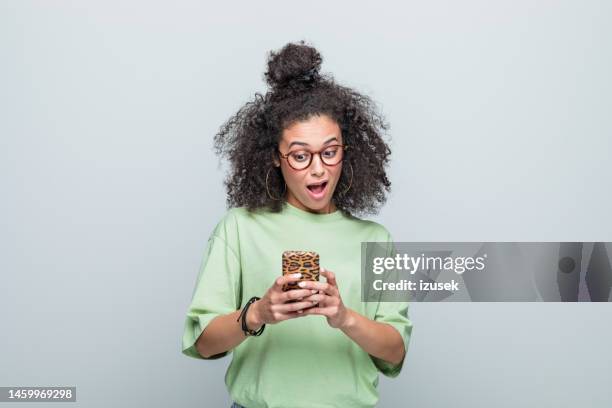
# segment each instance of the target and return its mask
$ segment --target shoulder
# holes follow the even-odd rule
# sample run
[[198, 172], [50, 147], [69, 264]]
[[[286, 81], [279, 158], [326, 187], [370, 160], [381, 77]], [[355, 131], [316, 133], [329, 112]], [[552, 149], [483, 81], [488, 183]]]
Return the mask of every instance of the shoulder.
[[248, 227], [246, 224], [251, 216], [245, 207], [235, 207], [226, 210], [222, 217], [218, 220], [211, 233], [209, 239], [213, 242], [217, 242], [222, 243], [230, 248], [239, 259], [240, 251], [240, 231]]
[[235, 209], [231, 208], [225, 212], [223, 216], [219, 219], [214, 228], [212, 234], [214, 236], [225, 239], [229, 236], [232, 236], [236, 233], [238, 225], [238, 218]]
[[373, 245], [369, 248], [373, 248], [379, 256], [390, 256], [394, 250], [394, 245], [392, 235], [386, 227], [380, 223], [370, 220], [366, 220], [358, 219], [358, 221], [362, 226], [365, 233], [361, 239], [362, 244], [365, 242], [378, 244]]
[[226, 213], [223, 219], [224, 222], [236, 225], [242, 224], [250, 222], [254, 220], [258, 217], [260, 217], [266, 213], [266, 210], [262, 209], [255, 210], [251, 211], [244, 207], [232, 207], [226, 211]]
[[258, 216], [259, 212], [257, 211], [254, 212], [248, 211], [246, 207], [233, 207], [228, 209], [218, 222], [215, 228], [215, 233], [228, 233], [236, 230], [242, 225], [251, 221]]
[[383, 225], [375, 221], [371, 220], [363, 219], [353, 216], [346, 216], [347, 220], [357, 226], [361, 230], [365, 232], [368, 235], [373, 237], [372, 241], [391, 241], [391, 235], [387, 228]]
[[264, 209], [257, 209], [252, 211], [248, 210], [244, 205], [239, 207], [233, 207], [228, 210], [227, 214], [238, 219], [249, 219], [255, 216], [260, 215], [268, 211]]

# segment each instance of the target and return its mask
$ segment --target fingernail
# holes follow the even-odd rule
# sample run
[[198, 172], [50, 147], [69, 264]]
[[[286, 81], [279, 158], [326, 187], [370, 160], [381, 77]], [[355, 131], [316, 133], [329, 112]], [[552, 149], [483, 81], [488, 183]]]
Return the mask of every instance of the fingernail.
[[302, 281], [300, 282], [298, 282], [298, 286], [303, 287], [306, 285], [306, 282]]
[[317, 293], [317, 290], [312, 289], [311, 292], [313, 294]]
[[317, 301], [311, 301], [313, 305], [317, 304], [319, 302]]
[[302, 277], [302, 274], [300, 273], [295, 273], [291, 275], [294, 278], [298, 278]]
[[301, 310], [299, 310], [296, 312], [301, 314], [303, 311]]

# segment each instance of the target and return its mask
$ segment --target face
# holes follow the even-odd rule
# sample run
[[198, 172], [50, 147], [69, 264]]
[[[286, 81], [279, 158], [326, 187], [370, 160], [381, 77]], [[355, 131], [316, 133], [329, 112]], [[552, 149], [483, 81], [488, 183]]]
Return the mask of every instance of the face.
[[[286, 198], [289, 203], [304, 210], [319, 213], [329, 213], [335, 211], [335, 206], [331, 199], [341, 174], [342, 168], [342, 161], [335, 165], [328, 165], [322, 161], [318, 154], [312, 154], [312, 161], [309, 167], [301, 170], [296, 170], [289, 165], [287, 159], [274, 157], [275, 166], [280, 166], [287, 186], [287, 194]], [[294, 124], [284, 130], [278, 148], [281, 153], [285, 155], [291, 152], [294, 160], [293, 164], [303, 161], [306, 156], [301, 153], [322, 151], [324, 158], [330, 163], [330, 158], [343, 153], [338, 149], [323, 150], [332, 145], [343, 144], [341, 131], [337, 123], [324, 114]]]

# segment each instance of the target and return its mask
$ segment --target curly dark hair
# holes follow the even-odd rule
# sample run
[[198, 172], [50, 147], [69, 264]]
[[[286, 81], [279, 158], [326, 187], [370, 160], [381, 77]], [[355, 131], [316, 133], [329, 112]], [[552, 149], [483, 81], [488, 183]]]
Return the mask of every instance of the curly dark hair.
[[[223, 124], [213, 140], [217, 155], [229, 159], [231, 169], [224, 183], [227, 189], [227, 203], [229, 208], [243, 206], [250, 211], [266, 208], [273, 212], [280, 212], [283, 201], [271, 198], [267, 191], [274, 197], [281, 197], [285, 184], [280, 168], [273, 166], [273, 157], [278, 157], [277, 149], [283, 130], [296, 122], [307, 120], [316, 115], [327, 115], [340, 126], [344, 143], [349, 145], [344, 157], [344, 164], [338, 185], [332, 197], [337, 209], [349, 215], [377, 213], [379, 208], [385, 201], [391, 185], [385, 170], [391, 152], [383, 137], [389, 126], [371, 98], [347, 87], [337, 84], [331, 75], [323, 75], [319, 73], [322, 60], [320, 53], [302, 40], [297, 43], [287, 43], [279, 52], [270, 51], [264, 77], [270, 88], [264, 95], [258, 93]], [[268, 191], [266, 188], [266, 176], [269, 170]], [[349, 168], [349, 163], [353, 170], [352, 183]], [[351, 187], [343, 194], [349, 182]]]

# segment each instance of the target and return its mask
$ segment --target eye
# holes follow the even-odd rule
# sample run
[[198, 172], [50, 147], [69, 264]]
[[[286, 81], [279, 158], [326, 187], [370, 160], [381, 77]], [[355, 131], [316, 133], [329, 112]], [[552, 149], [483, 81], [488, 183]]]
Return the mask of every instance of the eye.
[[335, 147], [331, 147], [323, 151], [323, 156], [326, 158], [332, 158], [336, 156], [338, 149], [338, 147], [337, 147], [333, 146]]
[[292, 152], [291, 157], [297, 162], [304, 162], [308, 160], [309, 160], [310, 154], [310, 153], [302, 151]]

